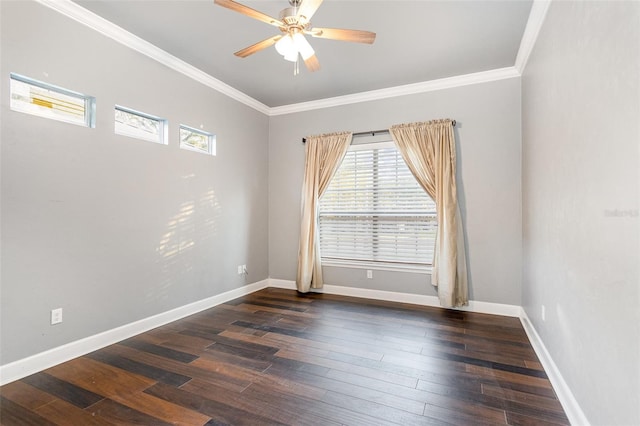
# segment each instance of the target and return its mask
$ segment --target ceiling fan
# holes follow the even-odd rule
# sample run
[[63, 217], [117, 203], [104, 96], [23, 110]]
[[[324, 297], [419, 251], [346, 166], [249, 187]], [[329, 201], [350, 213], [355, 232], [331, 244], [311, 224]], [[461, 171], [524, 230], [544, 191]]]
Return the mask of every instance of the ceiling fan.
[[301, 56], [308, 70], [313, 72], [320, 68], [318, 60], [312, 47], [306, 39], [305, 35], [320, 38], [371, 44], [375, 41], [376, 34], [368, 31], [356, 30], [312, 27], [310, 20], [324, 0], [289, 0], [290, 7], [283, 9], [280, 13], [279, 20], [275, 18], [231, 0], [213, 0], [216, 4], [279, 28], [281, 34], [268, 38], [234, 53], [237, 56], [243, 58], [269, 47], [275, 44], [276, 50], [287, 60], [296, 63], [296, 73], [297, 69], [298, 54]]

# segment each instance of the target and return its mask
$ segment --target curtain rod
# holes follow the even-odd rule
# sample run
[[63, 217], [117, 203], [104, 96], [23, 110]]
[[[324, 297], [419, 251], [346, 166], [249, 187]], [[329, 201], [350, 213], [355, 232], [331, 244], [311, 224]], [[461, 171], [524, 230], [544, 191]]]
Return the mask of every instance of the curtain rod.
[[[389, 129], [383, 129], [379, 130], [374, 130], [361, 132], [357, 132], [352, 134], [353, 137], [360, 136], [376, 136], [374, 135], [379, 134], [390, 133]], [[456, 121], [452, 119], [452, 126], [455, 127], [456, 125]], [[306, 138], [302, 138], [302, 144], [306, 143]]]

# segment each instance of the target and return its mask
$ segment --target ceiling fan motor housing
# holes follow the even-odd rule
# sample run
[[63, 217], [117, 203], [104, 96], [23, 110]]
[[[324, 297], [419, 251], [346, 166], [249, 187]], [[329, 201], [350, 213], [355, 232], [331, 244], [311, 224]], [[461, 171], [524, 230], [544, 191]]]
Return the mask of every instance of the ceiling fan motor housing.
[[286, 8], [281, 11], [279, 16], [281, 21], [288, 25], [293, 25], [297, 24], [298, 20], [297, 16], [297, 7], [293, 6], [295, 7], [292, 7]]

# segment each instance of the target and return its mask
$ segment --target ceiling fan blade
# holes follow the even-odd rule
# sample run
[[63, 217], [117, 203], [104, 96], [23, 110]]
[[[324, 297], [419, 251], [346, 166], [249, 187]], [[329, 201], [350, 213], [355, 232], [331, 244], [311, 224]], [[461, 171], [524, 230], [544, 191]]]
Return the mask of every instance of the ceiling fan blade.
[[243, 58], [269, 47], [275, 44], [279, 40], [283, 37], [282, 33], [281, 35], [277, 35], [261, 41], [234, 53], [237, 56]]
[[298, 19], [303, 18], [306, 23], [308, 23], [313, 15], [317, 10], [321, 4], [322, 4], [323, 0], [302, 0], [302, 3], [298, 10], [297, 15]]
[[333, 39], [334, 40], [355, 42], [362, 43], [371, 44], [375, 41], [376, 35], [375, 33], [368, 31], [344, 29], [324, 28], [313, 28], [312, 30], [304, 32], [305, 33], [317, 38]]
[[245, 6], [232, 0], [214, 0], [214, 3], [218, 5], [240, 13], [242, 14], [261, 21], [274, 26], [279, 27], [286, 25], [281, 21], [277, 19], [258, 11], [247, 6]]
[[305, 65], [309, 71], [313, 72], [316, 71], [320, 69], [320, 65], [318, 60], [315, 54], [314, 54], [304, 61]]

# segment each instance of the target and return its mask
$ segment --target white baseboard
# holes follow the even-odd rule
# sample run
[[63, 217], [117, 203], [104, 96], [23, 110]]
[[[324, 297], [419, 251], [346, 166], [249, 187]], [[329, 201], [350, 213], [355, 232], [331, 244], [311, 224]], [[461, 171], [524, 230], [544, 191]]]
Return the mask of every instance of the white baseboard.
[[268, 286], [269, 280], [261, 281], [238, 288], [195, 302], [137, 321], [57, 347], [11, 363], [0, 366], [0, 385], [6, 384], [51, 367], [147, 331], [245, 295], [255, 292]]
[[524, 309], [521, 309], [520, 319], [524, 329], [553, 387], [569, 421], [572, 425], [589, 426], [590, 424], [588, 420], [561, 374], [532, 323], [529, 319]]
[[[316, 291], [322, 293], [389, 301], [413, 304], [425, 306], [441, 307], [438, 297], [434, 296], [412, 294], [379, 290], [349, 287], [332, 285], [325, 284], [322, 289]], [[514, 317], [520, 317], [521, 307], [516, 305], [512, 305], [477, 301], [470, 301], [468, 306], [454, 309], [472, 312]], [[268, 286], [287, 289], [296, 289], [295, 281], [276, 279], [270, 278]]]
[[295, 282], [295, 281], [270, 278], [268, 280], [268, 287], [271, 287], [285, 289], [296, 290], [297, 288]]

